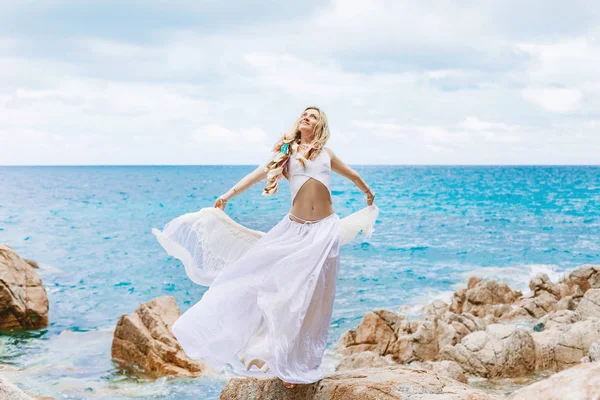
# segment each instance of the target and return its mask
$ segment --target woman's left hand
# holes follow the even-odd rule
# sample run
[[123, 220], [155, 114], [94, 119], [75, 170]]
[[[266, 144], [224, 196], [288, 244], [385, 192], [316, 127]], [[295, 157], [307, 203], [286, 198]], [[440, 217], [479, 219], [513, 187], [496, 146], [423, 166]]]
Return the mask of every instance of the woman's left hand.
[[366, 197], [367, 206], [369, 206], [373, 205], [374, 201], [375, 195], [374, 193], [368, 193]]

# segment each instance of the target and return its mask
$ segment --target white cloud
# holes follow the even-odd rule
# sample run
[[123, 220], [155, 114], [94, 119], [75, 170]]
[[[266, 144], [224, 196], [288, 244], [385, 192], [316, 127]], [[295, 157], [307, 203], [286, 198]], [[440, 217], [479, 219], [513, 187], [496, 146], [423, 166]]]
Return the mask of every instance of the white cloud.
[[[180, 1], [172, 9], [135, 1], [140, 11], [169, 12], [169, 19], [139, 19], [130, 32], [75, 25], [62, 33], [42, 36], [35, 29], [58, 11], [57, 4], [67, 4], [57, 0], [44, 5], [55, 13], [46, 13], [0, 39], [0, 136], [12, 138], [0, 164], [18, 164], [29, 157], [41, 163], [138, 163], [257, 163], [306, 105], [319, 105], [327, 112], [332, 130], [331, 147], [348, 163], [568, 163], [597, 160], [598, 136], [595, 121], [600, 104], [600, 34], [593, 22], [600, 6], [552, 3], [562, 14], [560, 19], [539, 12], [537, 7], [512, 0], [463, 5], [450, 1], [439, 3], [341, 0], [323, 4], [303, 5], [295, 17], [286, 7], [262, 8], [244, 4], [245, 19], [253, 23], [233, 24], [228, 18], [234, 16], [220, 4], [187, 5]], [[214, 30], [188, 23], [181, 27], [166, 21], [204, 16], [214, 16]], [[10, 5], [9, 15], [25, 17], [33, 2]], [[519, 5], [519, 14], [506, 19]], [[78, 8], [68, 8], [75, 19]]]
[[521, 91], [523, 98], [546, 111], [558, 113], [570, 113], [576, 111], [579, 107], [583, 96], [581, 91], [576, 88], [527, 88]]
[[258, 128], [243, 128], [238, 131], [233, 131], [215, 124], [211, 124], [202, 127], [192, 134], [194, 139], [198, 142], [203, 143], [216, 143], [234, 145], [240, 145], [253, 144], [266, 145], [268, 137], [265, 132]]

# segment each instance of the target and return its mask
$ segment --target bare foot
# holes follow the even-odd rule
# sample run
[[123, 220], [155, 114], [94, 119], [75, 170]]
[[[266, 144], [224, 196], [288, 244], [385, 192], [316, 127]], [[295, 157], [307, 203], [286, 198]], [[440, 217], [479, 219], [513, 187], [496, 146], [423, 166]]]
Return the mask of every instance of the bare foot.
[[284, 386], [289, 389], [295, 388], [296, 384], [292, 383], [287, 383], [289, 382], [282, 381]]

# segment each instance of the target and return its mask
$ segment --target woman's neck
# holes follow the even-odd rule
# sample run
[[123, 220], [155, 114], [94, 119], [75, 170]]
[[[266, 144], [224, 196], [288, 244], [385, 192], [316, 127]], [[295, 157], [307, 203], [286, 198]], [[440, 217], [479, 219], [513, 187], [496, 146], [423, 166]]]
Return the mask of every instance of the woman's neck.
[[303, 145], [308, 145], [312, 143], [313, 139], [314, 136], [312, 134], [311, 137], [307, 137], [303, 135], [300, 138], [300, 144]]

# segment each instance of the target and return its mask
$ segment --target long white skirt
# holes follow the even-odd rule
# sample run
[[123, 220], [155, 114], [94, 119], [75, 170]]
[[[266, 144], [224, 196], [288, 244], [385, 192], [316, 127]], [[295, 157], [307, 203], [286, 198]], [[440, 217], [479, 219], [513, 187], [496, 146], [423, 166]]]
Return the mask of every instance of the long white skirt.
[[[378, 212], [374, 205], [341, 221], [336, 213], [316, 223], [304, 224], [293, 221], [287, 215], [266, 234], [249, 230], [236, 223], [218, 209], [205, 209], [170, 222], [163, 231], [153, 230], [163, 247], [186, 263], [186, 272], [196, 283], [211, 285], [199, 302], [183, 314], [172, 327], [173, 333], [187, 355], [193, 359], [202, 359], [217, 371], [229, 364], [235, 373], [248, 376], [275, 376], [287, 382], [298, 383], [313, 383], [324, 377], [320, 367], [327, 341], [327, 337], [333, 306], [341, 245], [348, 242], [361, 230], [370, 235]], [[254, 358], [264, 361], [269, 369], [265, 374], [255, 366], [246, 372], [246, 363]]]

